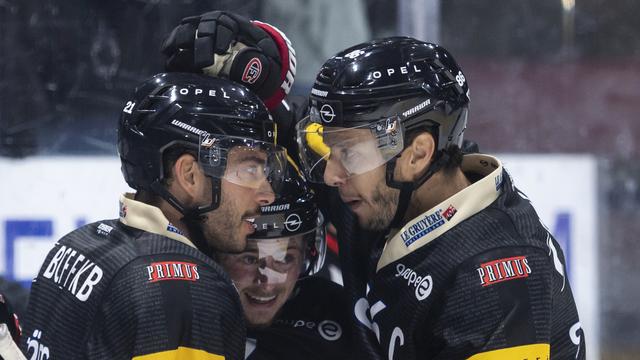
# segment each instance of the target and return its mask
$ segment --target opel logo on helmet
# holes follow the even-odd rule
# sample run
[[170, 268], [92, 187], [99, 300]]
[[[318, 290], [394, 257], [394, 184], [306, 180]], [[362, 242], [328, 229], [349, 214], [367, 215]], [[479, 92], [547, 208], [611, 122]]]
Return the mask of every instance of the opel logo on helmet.
[[289, 232], [293, 232], [297, 231], [300, 227], [302, 223], [301, 219], [299, 215], [295, 213], [293, 213], [288, 216], [284, 222], [285, 227]]
[[332, 122], [336, 115], [334, 109], [328, 104], [323, 104], [320, 110], [320, 116], [323, 122], [330, 123]]

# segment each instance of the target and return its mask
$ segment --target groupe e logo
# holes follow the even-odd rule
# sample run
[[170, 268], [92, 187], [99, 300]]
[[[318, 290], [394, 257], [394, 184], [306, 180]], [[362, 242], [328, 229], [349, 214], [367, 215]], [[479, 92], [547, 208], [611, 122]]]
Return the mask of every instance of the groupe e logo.
[[396, 273], [395, 277], [399, 277], [403, 278], [407, 281], [407, 285], [415, 287], [415, 295], [418, 301], [424, 300], [431, 294], [433, 287], [433, 280], [432, 275], [420, 276], [412, 269], [407, 267], [403, 264], [396, 264]]

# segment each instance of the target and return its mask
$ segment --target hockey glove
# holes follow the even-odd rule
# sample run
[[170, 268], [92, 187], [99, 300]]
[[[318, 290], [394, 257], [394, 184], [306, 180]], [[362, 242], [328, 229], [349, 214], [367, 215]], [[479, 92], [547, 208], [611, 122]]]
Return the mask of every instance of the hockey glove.
[[243, 84], [256, 93], [270, 110], [274, 109], [288, 94], [293, 84], [296, 67], [295, 52], [290, 42], [283, 33], [271, 25], [257, 21], [251, 21], [234, 13], [222, 11], [213, 11], [197, 16], [184, 18], [179, 25], [175, 27], [163, 43], [162, 53], [167, 56], [166, 67], [167, 71], [199, 72], [216, 77], [224, 77]]
[[21, 332], [17, 316], [13, 312], [10, 306], [1, 293], [0, 296], [0, 359], [7, 360], [19, 360], [26, 359], [16, 345], [20, 340]]

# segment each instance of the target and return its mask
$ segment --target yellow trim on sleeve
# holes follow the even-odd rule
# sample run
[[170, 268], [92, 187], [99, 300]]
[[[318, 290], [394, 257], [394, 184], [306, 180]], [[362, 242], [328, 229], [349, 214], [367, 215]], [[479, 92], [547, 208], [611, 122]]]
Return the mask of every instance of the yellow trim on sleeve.
[[477, 354], [467, 359], [469, 360], [548, 360], [550, 356], [550, 344], [529, 344], [531, 345], [526, 345], [494, 350]]
[[178, 347], [177, 349], [148, 354], [134, 357], [132, 360], [202, 360], [223, 360], [226, 358], [220, 355], [209, 353], [203, 350], [190, 348], [186, 347]]

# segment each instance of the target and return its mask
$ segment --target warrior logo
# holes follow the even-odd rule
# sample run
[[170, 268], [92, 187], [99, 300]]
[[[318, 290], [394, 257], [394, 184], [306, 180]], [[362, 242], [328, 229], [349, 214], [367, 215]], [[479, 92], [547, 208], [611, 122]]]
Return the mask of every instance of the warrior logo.
[[299, 229], [302, 223], [300, 216], [295, 213], [293, 213], [288, 216], [284, 222], [285, 228], [290, 232], [294, 232]]
[[258, 58], [252, 58], [248, 63], [245, 68], [242, 77], [242, 81], [250, 84], [254, 84], [261, 74], [262, 70], [262, 64]]
[[321, 107], [320, 112], [320, 116], [323, 122], [330, 123], [332, 122], [336, 115], [334, 110], [329, 104], [325, 104]]
[[209, 148], [213, 146], [217, 140], [217, 139], [212, 137], [211, 134], [207, 133], [201, 135], [201, 146], [207, 148]]
[[287, 203], [285, 204], [281, 204], [266, 206], [262, 206], [261, 208], [261, 212], [264, 213], [281, 211], [288, 210], [290, 209], [290, 205], [291, 204]]

